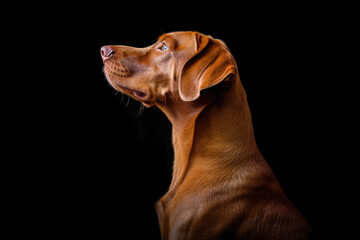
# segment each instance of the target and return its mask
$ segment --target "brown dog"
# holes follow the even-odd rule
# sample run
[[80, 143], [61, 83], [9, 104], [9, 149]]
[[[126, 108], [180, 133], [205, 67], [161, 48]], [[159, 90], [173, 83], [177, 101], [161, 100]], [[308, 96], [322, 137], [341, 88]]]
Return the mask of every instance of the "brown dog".
[[148, 107], [155, 105], [163, 111], [171, 122], [173, 127], [172, 133], [175, 155], [172, 181], [168, 191], [156, 204], [162, 239], [257, 239], [277, 239], [292, 240], [309, 238], [310, 228], [304, 218], [288, 200], [270, 168], [262, 156], [255, 142], [250, 113], [245, 92], [241, 84], [236, 63], [229, 50], [223, 42], [196, 32], [173, 32], [161, 36], [155, 44], [145, 48], [135, 48], [124, 46], [105, 46], [101, 48], [101, 54], [104, 64], [104, 72], [111, 85], [117, 90], [131, 96]]

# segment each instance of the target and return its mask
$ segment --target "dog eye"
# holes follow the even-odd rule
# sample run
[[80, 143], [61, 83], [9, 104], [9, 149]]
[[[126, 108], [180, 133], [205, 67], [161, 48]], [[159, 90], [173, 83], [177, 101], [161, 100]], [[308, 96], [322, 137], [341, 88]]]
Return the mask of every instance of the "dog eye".
[[168, 48], [164, 42], [161, 47], [161, 51], [165, 51], [169, 49]]

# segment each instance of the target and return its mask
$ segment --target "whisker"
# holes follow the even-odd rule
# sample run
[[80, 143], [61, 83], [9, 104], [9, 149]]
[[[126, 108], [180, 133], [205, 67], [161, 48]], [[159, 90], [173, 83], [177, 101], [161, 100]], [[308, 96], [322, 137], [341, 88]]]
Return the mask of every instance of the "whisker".
[[123, 103], [124, 95], [124, 93], [121, 93], [121, 103]]
[[139, 112], [137, 116], [138, 118], [141, 114], [142, 116], [142, 114], [144, 110], [144, 106], [141, 102], [140, 104], [139, 102], [140, 106]]
[[130, 96], [128, 96], [128, 101], [127, 99], [126, 107], [128, 107], [130, 100]]

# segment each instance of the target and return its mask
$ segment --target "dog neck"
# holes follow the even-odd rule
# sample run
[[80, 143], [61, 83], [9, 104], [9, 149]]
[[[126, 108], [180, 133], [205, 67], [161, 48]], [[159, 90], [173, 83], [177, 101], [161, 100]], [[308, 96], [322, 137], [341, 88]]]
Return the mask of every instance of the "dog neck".
[[173, 127], [172, 134], [175, 157], [174, 162], [172, 179], [168, 193], [175, 191], [178, 186], [187, 178], [189, 179], [196, 178], [196, 181], [191, 184], [193, 188], [195, 182], [201, 185], [216, 184], [212, 181], [220, 181], [228, 178], [240, 168], [262, 158], [255, 142], [250, 112], [247, 101], [245, 92], [240, 82], [238, 74], [231, 81], [230, 87], [217, 96], [211, 91], [203, 91], [200, 98], [192, 102], [184, 102], [176, 94], [170, 95], [166, 105], [158, 106], [167, 116]]

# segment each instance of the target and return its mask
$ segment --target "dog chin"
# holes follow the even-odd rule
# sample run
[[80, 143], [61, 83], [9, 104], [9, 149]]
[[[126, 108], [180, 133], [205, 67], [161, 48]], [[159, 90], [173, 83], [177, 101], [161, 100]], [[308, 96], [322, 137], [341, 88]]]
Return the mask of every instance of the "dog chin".
[[155, 105], [154, 104], [154, 103], [149, 101], [140, 101], [145, 107], [149, 108]]

